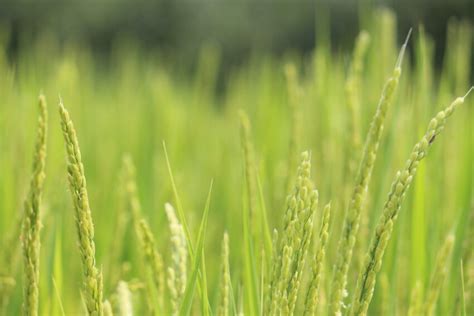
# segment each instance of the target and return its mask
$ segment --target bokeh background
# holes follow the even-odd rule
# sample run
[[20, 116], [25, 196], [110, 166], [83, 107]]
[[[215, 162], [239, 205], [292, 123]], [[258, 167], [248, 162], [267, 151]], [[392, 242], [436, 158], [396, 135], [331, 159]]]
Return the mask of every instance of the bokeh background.
[[171, 55], [190, 69], [197, 63], [197, 51], [205, 44], [217, 45], [222, 57], [222, 73], [234, 65], [246, 60], [248, 56], [257, 52], [278, 55], [291, 51], [309, 54], [318, 38], [329, 36], [332, 50], [346, 50], [351, 48], [359, 29], [369, 27], [366, 22], [371, 20], [366, 15], [374, 14], [372, 8], [383, 6], [391, 9], [396, 13], [398, 33], [402, 38], [409, 28], [423, 23], [426, 30], [435, 40], [435, 61], [440, 66], [446, 42], [446, 26], [449, 19], [474, 20], [474, 0], [389, 0], [385, 1], [367, 0], [299, 0], [295, 1], [281, 0], [272, 1], [228, 0], [207, 0], [203, 1], [183, 0], [130, 1], [120, 0], [77, 1], [73, 0], [58, 1], [2, 0], [0, 4], [0, 24], [11, 31], [7, 49], [13, 58], [21, 45], [45, 33], [52, 35], [61, 42], [80, 42], [89, 46], [94, 51], [107, 57], [120, 39], [126, 37], [148, 49], [158, 48], [162, 54]]

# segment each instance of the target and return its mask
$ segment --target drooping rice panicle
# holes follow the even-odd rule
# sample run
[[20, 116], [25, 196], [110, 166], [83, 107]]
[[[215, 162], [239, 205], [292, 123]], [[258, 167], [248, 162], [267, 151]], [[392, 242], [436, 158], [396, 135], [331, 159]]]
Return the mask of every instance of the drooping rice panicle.
[[437, 255], [437, 257], [434, 270], [431, 277], [430, 285], [427, 291], [426, 295], [426, 299], [424, 309], [425, 314], [429, 316], [433, 315], [435, 310], [436, 304], [440, 291], [445, 279], [448, 272], [449, 261], [454, 243], [454, 234], [449, 234], [443, 244]]
[[172, 252], [171, 256], [172, 260], [172, 265], [168, 269], [168, 285], [171, 296], [171, 302], [173, 314], [177, 314], [179, 310], [181, 301], [185, 292], [187, 280], [187, 252], [186, 239], [182, 225], [179, 222], [176, 216], [175, 211], [172, 205], [166, 202], [165, 207], [166, 214], [168, 218], [171, 235]]
[[47, 127], [47, 114], [46, 101], [44, 96], [40, 94], [39, 101], [39, 113], [36, 145], [33, 159], [32, 174], [28, 196], [24, 204], [24, 217], [22, 231], [22, 244], [25, 276], [23, 288], [24, 295], [23, 308], [24, 315], [38, 315], [39, 293], [40, 235], [41, 224], [40, 213], [41, 201], [45, 176], [46, 149]]
[[420, 161], [426, 157], [428, 150], [434, 142], [436, 138], [442, 131], [445, 125], [446, 121], [453, 113], [457, 107], [464, 103], [466, 96], [473, 90], [473, 86], [464, 97], [459, 97], [443, 110], [438, 113], [430, 122], [427, 131], [420, 141], [415, 145], [410, 156], [403, 170], [398, 172], [392, 185], [381, 216], [379, 220], [362, 268], [359, 274], [350, 315], [365, 315], [373, 295], [376, 279], [376, 275], [380, 269], [382, 262], [384, 252], [392, 232], [394, 223], [396, 220], [406, 193], [416, 173]]
[[340, 315], [344, 303], [344, 299], [347, 294], [346, 288], [348, 271], [352, 256], [353, 249], [357, 235], [359, 226], [361, 212], [365, 200], [377, 153], [387, 111], [394, 98], [394, 93], [397, 87], [401, 72], [401, 66], [406, 47], [411, 33], [411, 29], [402, 47], [395, 67], [392, 75], [385, 84], [377, 109], [370, 126], [366, 139], [358, 172], [357, 171], [356, 182], [348, 208], [345, 214], [342, 232], [339, 242], [337, 252], [338, 256], [335, 266], [331, 292], [330, 305], [330, 315]]
[[291, 195], [287, 197], [287, 208], [284, 217], [282, 232], [279, 238], [276, 252], [272, 262], [272, 272], [269, 287], [269, 297], [266, 309], [268, 315], [287, 314], [293, 314], [295, 306], [308, 248], [312, 237], [313, 225], [313, 216], [316, 210], [318, 202], [318, 192], [313, 188], [313, 184], [310, 178], [311, 165], [310, 160], [310, 156], [308, 152], [303, 152], [301, 162], [298, 169], [296, 184]]
[[304, 315], [316, 315], [319, 306], [319, 290], [322, 276], [324, 263], [326, 252], [326, 248], [329, 235], [329, 230], [330, 214], [331, 204], [329, 203], [324, 207], [320, 232], [319, 237], [319, 243], [312, 264], [312, 275], [306, 297], [304, 311]]
[[88, 314], [91, 315], [103, 315], [102, 299], [103, 295], [102, 290], [102, 273], [96, 268], [94, 230], [91, 211], [89, 204], [85, 175], [78, 141], [75, 129], [68, 112], [60, 99], [59, 110], [67, 157], [67, 168], [69, 185], [72, 197], [75, 213], [76, 225], [83, 270], [83, 295]]
[[229, 244], [228, 235], [225, 231], [222, 243], [222, 270], [220, 286], [220, 300], [218, 309], [217, 314], [219, 316], [229, 316], [229, 301], [230, 281], [229, 256]]

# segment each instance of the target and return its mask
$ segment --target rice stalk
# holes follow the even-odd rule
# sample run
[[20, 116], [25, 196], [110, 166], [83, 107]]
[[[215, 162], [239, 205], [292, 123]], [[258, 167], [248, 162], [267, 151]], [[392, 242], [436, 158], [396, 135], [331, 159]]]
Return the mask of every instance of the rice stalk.
[[250, 122], [245, 112], [241, 110], [239, 113], [240, 119], [240, 123], [241, 145], [244, 157], [245, 165], [244, 163], [246, 184], [247, 208], [243, 207], [242, 212], [243, 238], [244, 286], [247, 289], [246, 294], [250, 311], [255, 314], [259, 312], [258, 304], [259, 300], [258, 289], [257, 264], [255, 256], [254, 243], [257, 236], [257, 232], [264, 234], [262, 238], [265, 238], [266, 228], [258, 216], [257, 209], [257, 192], [256, 174], [253, 146], [250, 137]]
[[222, 268], [220, 287], [220, 300], [218, 309], [217, 314], [219, 316], [229, 316], [229, 299], [230, 283], [231, 279], [229, 265], [229, 241], [227, 232], [225, 232], [223, 237], [222, 246]]
[[163, 260], [159, 252], [157, 251], [154, 237], [148, 224], [145, 219], [141, 219], [139, 223], [140, 230], [138, 231], [141, 242], [142, 249], [152, 281], [156, 290], [156, 291], [151, 292], [158, 297], [155, 298], [158, 302], [159, 307], [163, 309], [164, 305], [164, 288], [165, 281]]
[[458, 289], [458, 292], [454, 308], [454, 314], [459, 315], [464, 306], [466, 314], [470, 315], [474, 313], [474, 242], [474, 206], [470, 211], [469, 217], [462, 247], [462, 253], [461, 266], [462, 280], [465, 286], [461, 289]]
[[[162, 257], [156, 248], [155, 239], [147, 221], [143, 217], [136, 183], [135, 168], [132, 158], [128, 155], [124, 157], [123, 161], [125, 188], [125, 193], [128, 207], [137, 238], [139, 242], [141, 255], [147, 270], [149, 272], [151, 283], [147, 283], [146, 292], [148, 303], [148, 307], [150, 311], [159, 312], [154, 309], [164, 309], [165, 277], [164, 266]], [[156, 301], [159, 306], [154, 306]]]
[[344, 306], [344, 298], [348, 295], [346, 290], [347, 280], [347, 276], [359, 227], [361, 212], [366, 198], [368, 186], [370, 181], [383, 129], [384, 122], [388, 108], [393, 101], [394, 95], [401, 73], [401, 65], [406, 47], [411, 33], [411, 29], [402, 47], [395, 67], [392, 75], [385, 84], [376, 112], [371, 123], [365, 143], [359, 168], [356, 178], [356, 183], [351, 198], [349, 206], [345, 214], [342, 233], [339, 242], [337, 250], [338, 254], [333, 277], [330, 304], [330, 315], [341, 315], [341, 310]]
[[[254, 152], [253, 146], [251, 140], [251, 129], [250, 122], [247, 116], [243, 110], [239, 112], [240, 117], [241, 131], [241, 139], [242, 147], [244, 155], [245, 163], [245, 174], [247, 193], [248, 204], [248, 208], [250, 216], [250, 224], [255, 220], [258, 204], [258, 195], [256, 179], [255, 161]], [[251, 232], [254, 234], [254, 231]]]
[[410, 299], [409, 308], [407, 314], [409, 316], [415, 316], [422, 315], [423, 311], [423, 301], [422, 284], [420, 280], [418, 280], [413, 288], [411, 292]]
[[66, 151], [68, 179], [75, 212], [76, 225], [83, 270], [83, 295], [87, 311], [89, 315], [103, 315], [102, 290], [102, 273], [96, 268], [94, 234], [94, 229], [91, 212], [89, 204], [86, 182], [79, 145], [75, 129], [68, 112], [60, 99], [59, 110]]
[[449, 261], [454, 243], [455, 238], [453, 234], [449, 234], [443, 244], [437, 255], [437, 257], [434, 270], [431, 277], [430, 285], [427, 291], [425, 304], [424, 308], [425, 310], [425, 314], [429, 316], [433, 315], [435, 310], [436, 304], [440, 291], [445, 279], [448, 272]]
[[[115, 287], [116, 285], [122, 277], [122, 270], [120, 267], [120, 262], [123, 252], [126, 230], [132, 216], [129, 211], [130, 197], [131, 195], [128, 189], [128, 187], [134, 178], [134, 171], [132, 171], [133, 167], [129, 156], [124, 156], [122, 166], [120, 171], [119, 182], [120, 184], [118, 189], [119, 203], [116, 215], [114, 234], [110, 247], [110, 253], [108, 257], [108, 269], [109, 277], [108, 279], [109, 287]], [[135, 221], [132, 222], [133, 226], [136, 227]]]
[[304, 315], [315, 315], [319, 304], [319, 292], [323, 270], [324, 263], [326, 252], [326, 248], [329, 235], [329, 227], [331, 204], [329, 203], [324, 207], [320, 232], [319, 237], [319, 243], [312, 264], [312, 275], [304, 306]]
[[392, 185], [381, 216], [377, 225], [368, 251], [358, 278], [353, 303], [351, 307], [350, 315], [366, 315], [368, 307], [372, 298], [376, 280], [376, 276], [381, 266], [384, 252], [391, 235], [392, 231], [406, 193], [413, 179], [416, 174], [419, 163], [426, 157], [429, 149], [434, 142], [437, 136], [442, 132], [447, 120], [453, 113], [457, 107], [464, 103], [466, 97], [474, 88], [473, 86], [464, 97], [458, 97], [448, 106], [437, 114], [430, 122], [427, 131], [420, 141], [415, 145], [403, 170], [398, 172]]
[[24, 217], [22, 231], [22, 243], [25, 279], [23, 289], [24, 294], [23, 311], [24, 315], [38, 315], [39, 290], [40, 232], [41, 227], [40, 212], [41, 200], [45, 175], [46, 144], [47, 124], [47, 113], [45, 97], [40, 94], [39, 101], [39, 112], [38, 125], [36, 145], [33, 159], [32, 174], [28, 196], [24, 203]]

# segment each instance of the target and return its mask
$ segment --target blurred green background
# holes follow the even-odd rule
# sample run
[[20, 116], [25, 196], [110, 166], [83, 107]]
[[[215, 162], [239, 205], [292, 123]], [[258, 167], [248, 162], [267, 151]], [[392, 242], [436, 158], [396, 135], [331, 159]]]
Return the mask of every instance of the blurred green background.
[[243, 62], [249, 55], [258, 51], [278, 55], [291, 51], [310, 53], [318, 37], [329, 37], [333, 50], [349, 50], [359, 29], [369, 27], [365, 24], [374, 7], [386, 7], [392, 9], [397, 16], [397, 30], [401, 37], [411, 28], [423, 23], [426, 30], [435, 40], [435, 61], [440, 66], [446, 38], [446, 25], [449, 19], [455, 18], [474, 21], [474, 1], [466, 0], [379, 0], [333, 0], [261, 1], [239, 0], [208, 0], [204, 1], [178, 0], [135, 1], [119, 0], [78, 1], [70, 0], [61, 1], [45, 0], [34, 1], [24, 0], [2, 0], [0, 4], [0, 23], [10, 28], [11, 34], [8, 44], [10, 55], [15, 56], [23, 42], [32, 40], [47, 31], [61, 42], [72, 41], [86, 44], [99, 54], [110, 55], [118, 39], [126, 37], [138, 42], [146, 49], [159, 48], [160, 52], [178, 58], [181, 63], [191, 67], [197, 62], [197, 52], [204, 43], [211, 43], [219, 47], [224, 72], [230, 66]]

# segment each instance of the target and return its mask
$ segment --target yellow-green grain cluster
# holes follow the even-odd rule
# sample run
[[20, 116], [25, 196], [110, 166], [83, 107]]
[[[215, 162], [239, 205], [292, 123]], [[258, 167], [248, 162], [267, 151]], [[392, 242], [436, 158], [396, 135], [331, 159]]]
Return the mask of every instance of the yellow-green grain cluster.
[[380, 269], [385, 249], [392, 233], [394, 223], [396, 220], [407, 191], [417, 171], [420, 161], [426, 157], [428, 150], [443, 129], [447, 120], [453, 113], [458, 106], [464, 103], [467, 94], [463, 97], [459, 97], [447, 107], [436, 115], [430, 122], [427, 131], [420, 141], [415, 145], [409, 158], [407, 161], [403, 170], [398, 172], [392, 185], [381, 216], [375, 229], [375, 233], [373, 237], [368, 251], [366, 255], [362, 269], [359, 274], [350, 314], [353, 315], [365, 315], [373, 295], [377, 274]]
[[385, 118], [389, 107], [393, 100], [395, 91], [397, 87], [401, 73], [401, 65], [406, 47], [410, 34], [409, 33], [400, 53], [392, 75], [388, 80], [385, 85], [369, 130], [366, 139], [358, 172], [357, 173], [355, 185], [344, 219], [342, 234], [339, 240], [338, 251], [338, 256], [334, 271], [330, 302], [330, 311], [331, 315], [339, 315], [344, 304], [344, 299], [347, 294], [346, 288], [348, 271], [350, 264], [353, 250], [359, 227], [361, 213], [367, 193], [368, 186], [370, 181], [384, 125]]
[[295, 307], [308, 249], [312, 237], [313, 225], [313, 216], [316, 210], [318, 202], [318, 193], [315, 189], [310, 177], [311, 167], [309, 152], [303, 152], [298, 171], [295, 186], [292, 193], [287, 197], [287, 206], [284, 218], [282, 232], [278, 239], [277, 251], [272, 261], [272, 270], [267, 308], [267, 313], [271, 315], [281, 314], [293, 314]]
[[171, 245], [172, 249], [171, 256], [171, 265], [168, 269], [168, 285], [171, 296], [171, 302], [173, 314], [177, 314], [186, 288], [187, 278], [187, 249], [185, 233], [182, 226], [176, 216], [175, 210], [171, 204], [167, 203], [166, 202], [165, 207], [166, 214], [169, 222], [169, 226], [171, 234]]
[[221, 266], [222, 264], [221, 270], [222, 269], [220, 285], [220, 301], [217, 313], [218, 316], [225, 316], [229, 315], [229, 305], [230, 283], [230, 279], [229, 254], [229, 243], [228, 234], [229, 233], [225, 232], [223, 237], [222, 246], [222, 261]]
[[430, 316], [434, 314], [435, 309], [437, 300], [442, 286], [446, 277], [449, 265], [449, 261], [454, 243], [454, 235], [450, 234], [447, 237], [438, 253], [436, 261], [435, 266], [427, 292], [426, 299], [424, 307], [426, 315]]
[[46, 102], [44, 96], [40, 94], [39, 101], [39, 108], [40, 112], [38, 120], [38, 125], [36, 145], [33, 159], [32, 176], [28, 196], [24, 204], [24, 217], [22, 231], [22, 242], [25, 278], [23, 287], [24, 295], [23, 313], [26, 315], [38, 315], [39, 291], [40, 239], [40, 232], [41, 226], [40, 213], [41, 199], [43, 192], [43, 185], [45, 177], [46, 148], [47, 128], [47, 115]]
[[[146, 289], [147, 294], [148, 306], [150, 310], [154, 310], [154, 301], [158, 302], [158, 308], [163, 309], [164, 305], [165, 279], [164, 265], [162, 257], [156, 247], [155, 238], [147, 221], [143, 218], [142, 213], [135, 176], [135, 167], [130, 156], [126, 155], [123, 160], [123, 164], [126, 200], [127, 207], [131, 215], [132, 220], [136, 235], [138, 237], [139, 249], [144, 260], [144, 264], [149, 272], [148, 275], [143, 275], [146, 279], [151, 278], [151, 282]], [[156, 313], [160, 311], [153, 311]]]
[[322, 221], [321, 227], [319, 235], [319, 243], [312, 263], [311, 264], [312, 274], [311, 276], [309, 288], [306, 295], [304, 311], [304, 315], [315, 315], [318, 310], [321, 280], [323, 274], [323, 270], [324, 262], [326, 254], [326, 248], [329, 236], [329, 229], [330, 213], [331, 205], [327, 204], [324, 208], [323, 212]]
[[154, 293], [157, 297], [160, 307], [163, 307], [164, 289], [165, 280], [164, 271], [164, 267], [163, 260], [159, 252], [157, 251], [154, 237], [148, 224], [143, 218], [139, 223], [139, 233], [141, 244], [142, 249], [150, 273], [149, 273], [155, 287], [156, 291]]
[[248, 206], [250, 217], [250, 221], [253, 221], [255, 218], [257, 210], [257, 188], [256, 177], [255, 162], [254, 151], [253, 146], [251, 140], [251, 126], [248, 117], [244, 111], [239, 112], [240, 117], [241, 137], [241, 144], [243, 151], [245, 162], [245, 175], [247, 192]]
[[407, 313], [408, 316], [413, 316], [422, 315], [423, 311], [423, 304], [422, 289], [422, 285], [421, 281], [418, 280], [412, 290], [410, 296], [410, 300], [409, 307]]
[[102, 291], [102, 273], [96, 268], [94, 233], [94, 228], [91, 211], [89, 204], [86, 182], [80, 149], [75, 129], [68, 112], [60, 100], [59, 106], [59, 110], [66, 151], [68, 180], [74, 208], [78, 242], [83, 270], [83, 297], [86, 308], [89, 315], [102, 315], [102, 299], [103, 295]]

